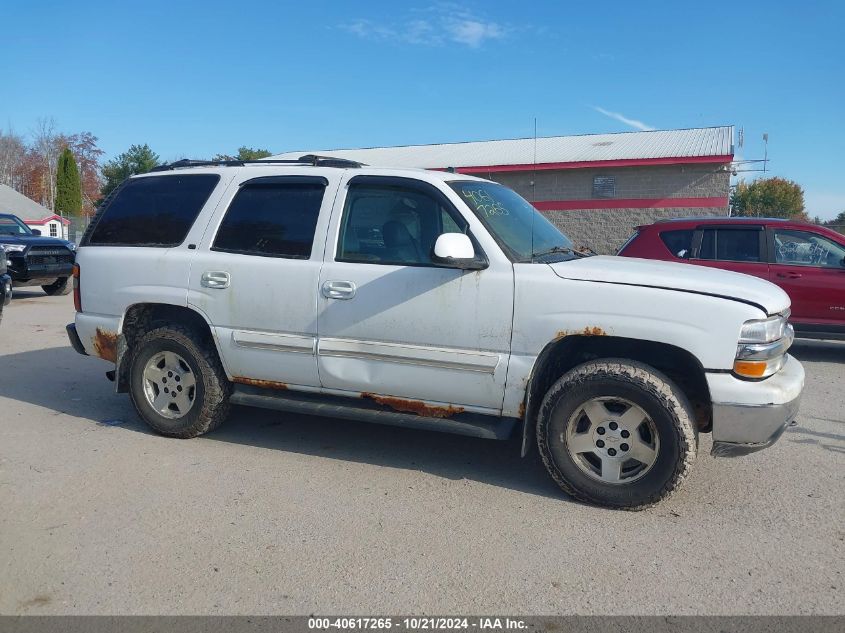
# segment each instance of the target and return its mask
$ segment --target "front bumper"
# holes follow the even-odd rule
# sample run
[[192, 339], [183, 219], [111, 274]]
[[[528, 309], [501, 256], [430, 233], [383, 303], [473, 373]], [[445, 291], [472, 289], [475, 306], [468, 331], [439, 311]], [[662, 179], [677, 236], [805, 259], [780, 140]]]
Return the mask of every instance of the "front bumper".
[[713, 442], [712, 455], [722, 457], [741, 456], [764, 449], [774, 444], [797, 415], [804, 383], [804, 369], [797, 360], [788, 356], [784, 367], [776, 374], [767, 379], [757, 382], [745, 381], [728, 374], [707, 374], [713, 402]]

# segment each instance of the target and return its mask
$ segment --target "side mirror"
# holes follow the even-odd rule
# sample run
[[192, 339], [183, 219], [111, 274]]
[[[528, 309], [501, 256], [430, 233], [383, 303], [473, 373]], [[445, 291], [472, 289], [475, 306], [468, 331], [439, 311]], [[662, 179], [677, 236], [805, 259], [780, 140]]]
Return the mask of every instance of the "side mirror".
[[31, 229], [32, 234], [36, 236], [41, 236], [41, 231], [38, 229]]
[[435, 263], [447, 267], [468, 270], [478, 270], [486, 268], [486, 263], [476, 257], [472, 242], [468, 236], [462, 233], [445, 233], [438, 236], [434, 246], [432, 259]]

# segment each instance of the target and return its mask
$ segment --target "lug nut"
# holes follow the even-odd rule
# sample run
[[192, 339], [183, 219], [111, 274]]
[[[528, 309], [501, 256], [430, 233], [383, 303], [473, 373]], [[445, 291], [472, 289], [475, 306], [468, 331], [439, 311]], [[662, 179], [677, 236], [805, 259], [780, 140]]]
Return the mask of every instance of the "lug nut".
[[611, 456], [615, 456], [616, 454], [616, 450], [612, 448], [608, 449], [608, 454]]
[[166, 393], [170, 393], [169, 392], [168, 388], [164, 388], [164, 392]]
[[621, 434], [621, 437], [626, 438], [628, 438], [630, 435], [629, 431], [625, 430], [622, 430], [620, 434]]
[[172, 371], [168, 371], [168, 377], [173, 377], [173, 373]]
[[624, 452], [629, 450], [629, 446], [627, 443], [623, 443], [620, 445], [620, 449]]
[[602, 427], [598, 427], [596, 431], [599, 435], [604, 435], [605, 433], [605, 429]]
[[603, 448], [605, 445], [604, 441], [600, 440], [599, 439], [596, 443], [596, 446], [599, 448]]
[[618, 428], [618, 424], [616, 422], [612, 422], [608, 425], [611, 430], [615, 430]]

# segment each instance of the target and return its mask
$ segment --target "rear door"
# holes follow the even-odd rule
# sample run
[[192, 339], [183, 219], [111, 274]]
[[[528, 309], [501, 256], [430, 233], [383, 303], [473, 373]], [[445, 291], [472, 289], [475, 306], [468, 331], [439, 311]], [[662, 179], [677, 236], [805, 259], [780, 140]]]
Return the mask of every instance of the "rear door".
[[337, 182], [316, 173], [286, 176], [258, 176], [259, 168], [244, 168], [225, 194], [210, 223], [196, 254], [191, 271], [189, 304], [203, 312], [211, 323], [227, 370], [235, 382], [275, 388], [292, 387], [318, 388], [320, 384], [316, 361], [316, 296], [325, 240], [325, 231]]
[[767, 279], [769, 275], [766, 254], [766, 234], [764, 225], [738, 224], [736, 225], [706, 225], [699, 227], [695, 235], [690, 263], [747, 274]]
[[792, 321], [824, 324], [845, 324], [845, 246], [823, 236], [810, 231], [772, 227], [770, 231], [771, 237], [771, 249], [770, 280], [785, 290], [792, 300]]

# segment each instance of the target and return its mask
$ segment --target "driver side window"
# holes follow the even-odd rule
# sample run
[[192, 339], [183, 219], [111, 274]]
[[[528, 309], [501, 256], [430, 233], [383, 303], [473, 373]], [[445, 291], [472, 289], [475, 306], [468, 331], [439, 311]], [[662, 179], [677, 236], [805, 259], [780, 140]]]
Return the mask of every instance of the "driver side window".
[[466, 224], [463, 218], [455, 218], [446, 207], [431, 195], [411, 187], [365, 184], [361, 185], [352, 184], [349, 190], [344, 208], [337, 254], [337, 261], [365, 263], [420, 266], [433, 265], [431, 257], [434, 244], [440, 234], [448, 232], [465, 232]]

